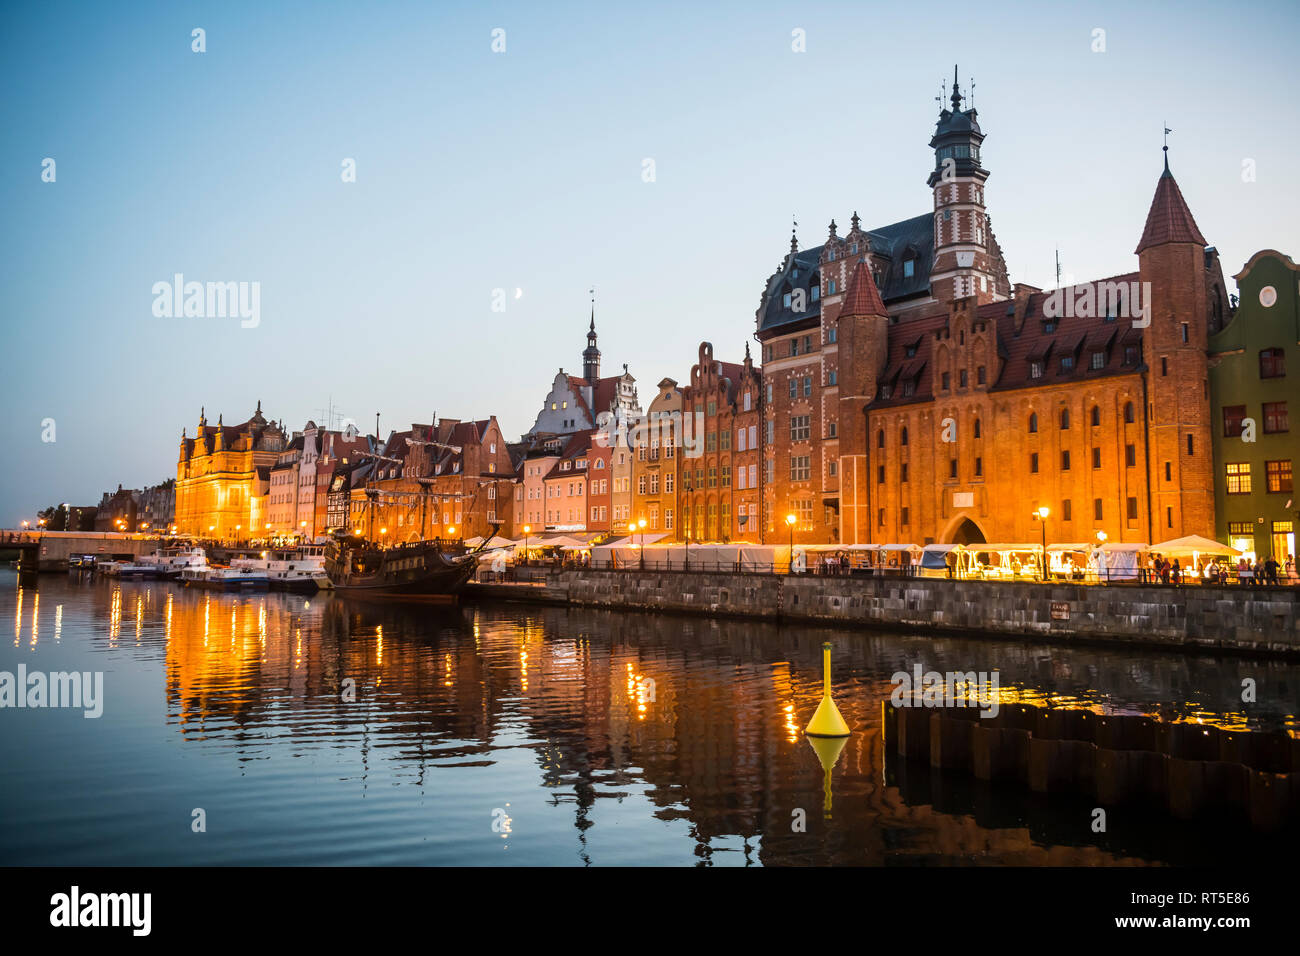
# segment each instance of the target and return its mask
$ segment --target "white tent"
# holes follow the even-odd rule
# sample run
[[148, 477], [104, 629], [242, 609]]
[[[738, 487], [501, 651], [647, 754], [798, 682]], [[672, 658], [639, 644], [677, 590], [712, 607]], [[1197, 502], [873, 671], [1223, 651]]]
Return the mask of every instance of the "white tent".
[[1168, 558], [1205, 555], [1226, 555], [1234, 557], [1240, 556], [1242, 552], [1229, 546], [1198, 535], [1189, 535], [1152, 545], [1150, 550]]
[[1136, 580], [1139, 575], [1137, 563], [1138, 555], [1149, 548], [1145, 543], [1112, 543], [1108, 542], [1093, 549], [1089, 559], [1090, 567], [1102, 581]]

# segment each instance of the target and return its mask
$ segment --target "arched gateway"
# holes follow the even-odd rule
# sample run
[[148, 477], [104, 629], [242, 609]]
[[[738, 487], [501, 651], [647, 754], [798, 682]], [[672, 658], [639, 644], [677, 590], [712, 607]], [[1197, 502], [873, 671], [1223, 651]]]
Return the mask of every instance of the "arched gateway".
[[980, 527], [968, 517], [962, 517], [955, 522], [954, 526], [950, 527], [944, 536], [943, 543], [967, 545], [977, 543], [986, 543], [987, 539]]

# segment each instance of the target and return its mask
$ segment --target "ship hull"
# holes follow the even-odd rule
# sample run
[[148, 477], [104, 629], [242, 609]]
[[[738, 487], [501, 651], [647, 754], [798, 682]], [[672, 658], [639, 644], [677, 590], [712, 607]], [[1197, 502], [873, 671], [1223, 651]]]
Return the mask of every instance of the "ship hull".
[[434, 546], [397, 548], [380, 551], [361, 552], [362, 558], [358, 566], [351, 548], [334, 548], [327, 555], [325, 568], [329, 582], [338, 594], [348, 597], [451, 602], [475, 572], [476, 560], [469, 556], [448, 557]]

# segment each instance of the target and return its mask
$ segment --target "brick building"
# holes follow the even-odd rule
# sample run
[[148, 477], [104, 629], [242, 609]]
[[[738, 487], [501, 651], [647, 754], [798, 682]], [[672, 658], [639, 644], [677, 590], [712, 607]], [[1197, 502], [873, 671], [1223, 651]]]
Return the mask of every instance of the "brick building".
[[759, 433], [762, 375], [754, 366], [747, 346], [744, 363], [731, 363], [715, 360], [711, 343], [704, 342], [699, 345], [698, 361], [690, 371], [689, 384], [682, 389], [683, 412], [690, 418], [689, 432], [700, 453], [697, 457], [678, 456], [679, 517], [676, 539], [705, 542], [741, 540], [757, 542], [759, 531]]
[[979, 157], [984, 135], [953, 80], [952, 108], [941, 111], [933, 139], [932, 212], [866, 231], [855, 213], [843, 238], [832, 221], [825, 244], [801, 251], [795, 238], [782, 264], [768, 280], [755, 320], [764, 355], [764, 437], [763, 528], [767, 541], [790, 513], [796, 515], [796, 540], [807, 543], [1012, 541], [1038, 540], [1033, 509], [1049, 507], [1048, 539], [1089, 542], [1104, 531], [1111, 541], [1154, 542], [1187, 534], [1213, 535], [1214, 511], [1208, 399], [1207, 328], [1225, 314], [1227, 301], [1216, 251], [1207, 246], [1165, 162], [1137, 249], [1137, 271], [1053, 292], [1011, 283], [984, 203], [988, 172]]
[[645, 419], [635, 428], [629, 441], [632, 453], [631, 509], [627, 525], [645, 520], [645, 532], [668, 532], [677, 538], [678, 492], [678, 455], [684, 452], [682, 418], [684, 407], [683, 393], [674, 379], [665, 378], [659, 382], [656, 396], [648, 405]]

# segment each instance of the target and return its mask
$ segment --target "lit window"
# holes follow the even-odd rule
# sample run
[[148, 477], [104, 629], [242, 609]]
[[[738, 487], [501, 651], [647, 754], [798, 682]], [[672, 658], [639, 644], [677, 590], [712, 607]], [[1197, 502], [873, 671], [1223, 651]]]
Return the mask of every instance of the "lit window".
[[1251, 488], [1250, 463], [1226, 463], [1226, 485], [1228, 494], [1250, 494]]

